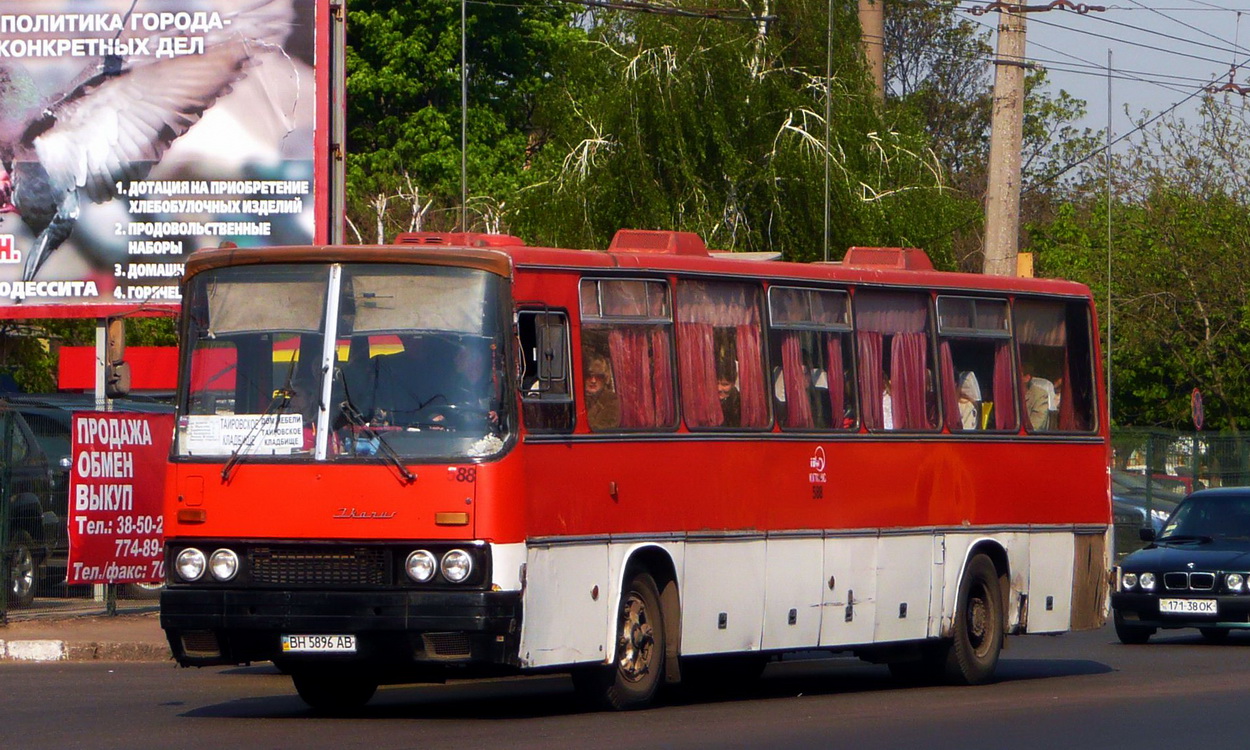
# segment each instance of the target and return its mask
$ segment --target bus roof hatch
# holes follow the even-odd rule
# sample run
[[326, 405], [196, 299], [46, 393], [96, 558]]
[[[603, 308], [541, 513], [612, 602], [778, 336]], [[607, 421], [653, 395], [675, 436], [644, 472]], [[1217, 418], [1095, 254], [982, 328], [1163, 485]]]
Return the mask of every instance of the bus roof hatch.
[[917, 248], [877, 247], [856, 247], [848, 248], [843, 260], [843, 265], [861, 267], [877, 267], [901, 270], [918, 270], [933, 271], [934, 267], [924, 250]]
[[697, 233], [668, 231], [622, 229], [617, 231], [609, 247], [609, 252], [663, 254], [708, 257], [708, 251], [702, 239]]
[[474, 233], [407, 232], [398, 234], [395, 239], [395, 244], [400, 245], [477, 247], [496, 247], [525, 246], [524, 241], [515, 236], [499, 234]]

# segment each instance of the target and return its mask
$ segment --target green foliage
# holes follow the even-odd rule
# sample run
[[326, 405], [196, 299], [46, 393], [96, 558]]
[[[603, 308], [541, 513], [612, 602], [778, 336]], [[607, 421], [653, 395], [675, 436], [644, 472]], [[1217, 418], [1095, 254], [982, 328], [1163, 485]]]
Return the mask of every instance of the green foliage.
[[[723, 249], [778, 251], [791, 260], [815, 260], [823, 255], [825, 155], [830, 154], [831, 256], [838, 259], [849, 245], [911, 245], [919, 236], [940, 234], [964, 208], [942, 187], [940, 171], [920, 130], [892, 128], [877, 113], [857, 44], [859, 27], [851, 9], [844, 8], [836, 17], [830, 149], [825, 148], [825, 2], [797, 2], [786, 7], [779, 21], [771, 26], [603, 13], [589, 29], [588, 40], [569, 51], [567, 96], [546, 101], [542, 115], [552, 137], [535, 161], [535, 172], [542, 178], [521, 194], [512, 225], [525, 237], [549, 244], [602, 247], [619, 227], [680, 229], [700, 233], [710, 245]], [[936, 261], [950, 264], [939, 245]]]
[[[1250, 146], [1250, 129], [1223, 109], [1209, 106], [1196, 127], [1169, 118], [1146, 134], [1150, 149], [1136, 149], [1118, 161], [1115, 203], [1112, 207], [1111, 294], [1111, 356], [1115, 422], [1122, 424], [1166, 426], [1177, 429], [1190, 428], [1189, 392], [1196, 387], [1204, 392], [1208, 429], [1240, 429], [1240, 416], [1250, 410], [1250, 284], [1240, 269], [1250, 250], [1244, 227], [1250, 222], [1250, 207], [1234, 157]], [[1083, 280], [1095, 291], [1106, 339], [1108, 273], [1106, 193], [1092, 192], [1072, 202], [1050, 220], [1031, 227], [1041, 273]]]
[[[452, 2], [413, 3], [401, 0], [354, 0], [348, 7], [348, 216], [362, 241], [388, 242], [398, 230], [459, 229], [461, 155], [460, 4]], [[466, 164], [471, 195], [490, 198], [474, 212], [472, 229], [498, 211], [522, 182], [532, 148], [543, 137], [531, 119], [537, 99], [553, 82], [552, 56], [580, 33], [570, 22], [571, 12], [565, 7], [540, 3], [512, 5], [470, 4], [467, 15], [469, 81]]]

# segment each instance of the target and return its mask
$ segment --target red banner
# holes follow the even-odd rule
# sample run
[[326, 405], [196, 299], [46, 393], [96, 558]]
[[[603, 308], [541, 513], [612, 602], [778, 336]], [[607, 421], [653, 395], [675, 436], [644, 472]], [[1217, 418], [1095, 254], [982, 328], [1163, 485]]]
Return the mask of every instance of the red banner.
[[87, 412], [73, 415], [72, 466], [69, 491], [69, 533], [68, 584], [155, 582], [164, 580], [162, 499], [166, 466], [173, 432], [173, 415], [112, 412]]

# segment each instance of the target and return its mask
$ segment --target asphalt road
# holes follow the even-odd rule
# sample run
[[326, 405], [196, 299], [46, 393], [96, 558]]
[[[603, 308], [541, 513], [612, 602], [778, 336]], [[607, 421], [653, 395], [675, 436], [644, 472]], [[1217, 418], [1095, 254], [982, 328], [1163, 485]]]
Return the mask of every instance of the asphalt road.
[[733, 690], [677, 695], [648, 711], [619, 714], [581, 710], [566, 677], [540, 677], [415, 687], [384, 687], [358, 717], [329, 719], [313, 716], [295, 695], [288, 679], [267, 666], [189, 670], [158, 664], [113, 663], [0, 664], [0, 746], [7, 748], [366, 748], [647, 748], [991, 748], [1008, 750], [1106, 748], [1245, 748], [1250, 740], [1250, 633], [1235, 635], [1226, 645], [1205, 645], [1192, 630], [1158, 636], [1145, 646], [1120, 646], [1109, 628], [1090, 633], [1012, 638], [1000, 664], [997, 684], [981, 687], [905, 687], [892, 680], [885, 668], [845, 657], [771, 664], [760, 681]]

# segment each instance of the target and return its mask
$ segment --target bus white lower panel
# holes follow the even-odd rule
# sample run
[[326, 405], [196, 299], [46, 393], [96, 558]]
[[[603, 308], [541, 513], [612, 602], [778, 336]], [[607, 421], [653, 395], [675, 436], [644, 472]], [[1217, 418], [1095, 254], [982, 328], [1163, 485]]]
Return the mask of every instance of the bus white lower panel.
[[766, 542], [762, 539], [754, 540], [687, 541], [683, 580], [682, 653], [688, 655], [755, 651], [760, 649], [765, 597]]
[[821, 579], [825, 584], [822, 605], [823, 610], [819, 646], [828, 647], [868, 643], [872, 641], [876, 618], [877, 556], [878, 537], [874, 536], [831, 538], [824, 540], [824, 568]]
[[877, 598], [873, 642], [884, 642], [925, 638], [928, 634], [930, 591], [935, 567], [933, 563], [933, 537], [927, 534], [922, 536], [883, 536], [878, 539], [877, 566]]
[[608, 626], [615, 608], [615, 587], [609, 576], [609, 549], [606, 543], [581, 545], [534, 546], [528, 550], [520, 648], [522, 665], [533, 667], [604, 661], [610, 632]]
[[1071, 618], [1071, 599], [1073, 583], [1074, 536], [1071, 532], [1036, 533], [1030, 537], [1030, 557], [1028, 591], [1027, 633], [1063, 632], [1069, 630]]
[[809, 648], [818, 642], [821, 624], [822, 582], [820, 567], [822, 556], [823, 540], [819, 538], [789, 539], [783, 537], [766, 540], [766, 585], [765, 614], [763, 624], [762, 647], [767, 650]]

